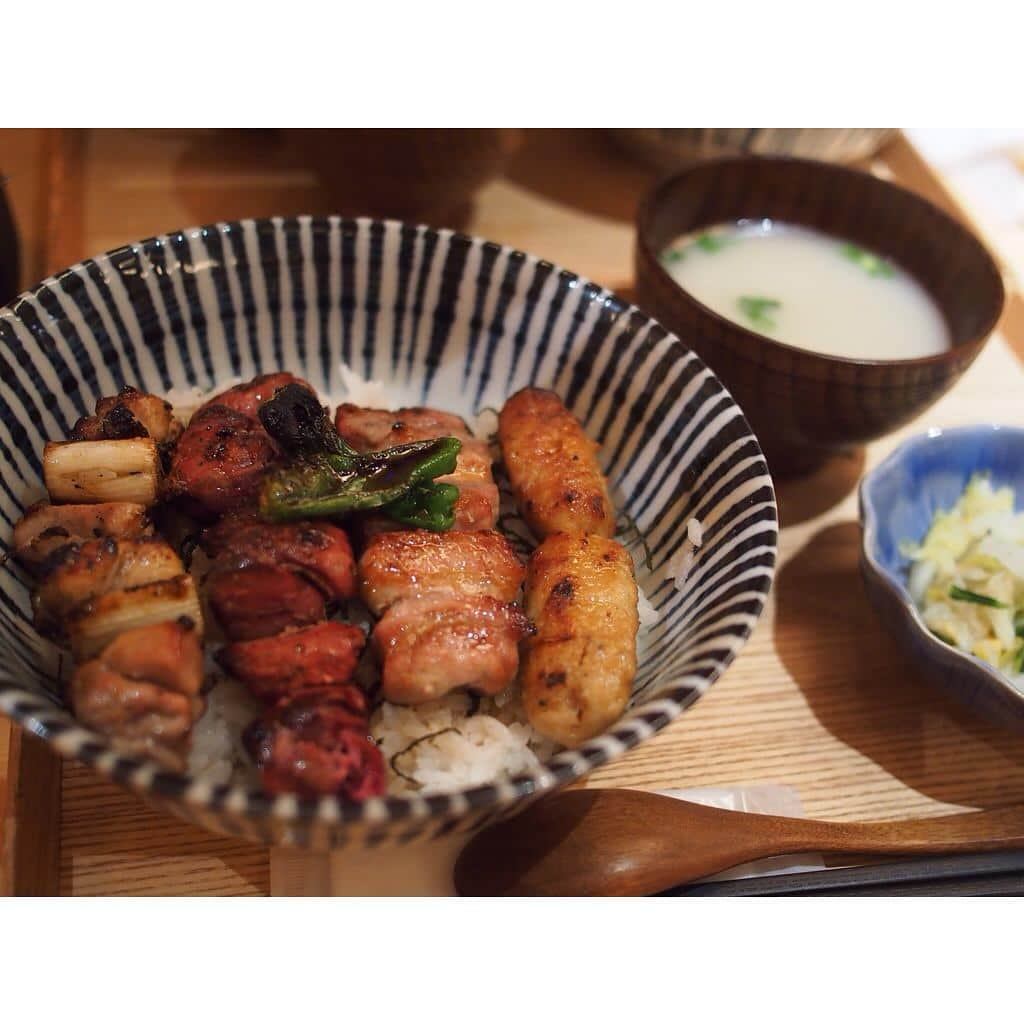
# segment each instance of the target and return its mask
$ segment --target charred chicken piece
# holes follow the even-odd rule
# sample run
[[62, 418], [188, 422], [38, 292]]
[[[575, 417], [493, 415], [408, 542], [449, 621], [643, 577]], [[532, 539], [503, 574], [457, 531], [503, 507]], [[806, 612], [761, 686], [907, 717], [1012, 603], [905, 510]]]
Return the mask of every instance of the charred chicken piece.
[[255, 376], [251, 381], [237, 385], [220, 393], [207, 401], [202, 408], [216, 405], [225, 406], [251, 418], [257, 418], [258, 412], [263, 403], [272, 398], [277, 390], [290, 384], [296, 384], [312, 392], [313, 390], [307, 382], [287, 372], [282, 372]]
[[304, 628], [288, 630], [275, 636], [229, 644], [222, 648], [217, 656], [218, 663], [231, 675], [243, 682], [253, 696], [264, 702], [273, 703], [301, 690], [337, 686], [348, 682], [354, 672], [365, 644], [365, 635], [359, 627], [332, 621]]
[[[486, 443], [473, 437], [465, 421], [455, 415], [428, 408], [408, 408], [392, 411], [364, 408], [350, 404], [343, 404], [336, 410], [335, 425], [341, 437], [356, 450], [364, 453], [377, 451], [393, 446], [445, 436], [455, 437], [462, 442], [454, 473], [436, 478], [436, 484], [448, 484], [459, 488], [459, 497], [455, 504], [455, 531], [494, 530], [499, 510], [499, 494], [492, 477], [490, 452]], [[375, 518], [369, 532], [378, 532], [381, 527]]]
[[319, 588], [288, 569], [278, 566], [252, 565], [244, 568], [212, 570], [207, 579], [207, 597], [214, 616], [227, 638], [232, 641], [246, 641], [272, 636], [286, 629], [308, 626], [323, 620], [325, 616], [325, 599]]
[[279, 456], [278, 449], [258, 420], [226, 405], [206, 404], [194, 415], [178, 442], [165, 483], [164, 497], [178, 501], [186, 511], [202, 521], [209, 521], [254, 499], [265, 471]]
[[83, 417], [76, 423], [70, 436], [73, 441], [119, 440], [131, 438], [150, 437], [159, 444], [172, 443], [182, 431], [181, 424], [174, 418], [171, 404], [156, 396], [126, 385], [118, 395], [105, 397], [97, 401], [95, 415]]
[[80, 505], [53, 505], [46, 502], [39, 502], [29, 508], [14, 528], [12, 541], [15, 557], [33, 574], [41, 574], [56, 552], [73, 544], [105, 537], [123, 538], [151, 536], [152, 530], [145, 507], [137, 503], [120, 502]]
[[381, 663], [382, 693], [387, 700], [400, 704], [418, 704], [439, 698], [450, 691], [462, 687], [490, 695], [498, 693], [511, 683], [518, 670], [518, 643], [532, 633], [532, 626], [517, 606], [486, 596], [451, 594], [405, 599], [391, 606], [377, 625], [373, 635], [374, 648]]
[[495, 531], [433, 533], [428, 530], [383, 532], [372, 538], [361, 556], [359, 564], [360, 592], [363, 601], [378, 616], [399, 600], [433, 594], [491, 597], [505, 603], [513, 601], [525, 577], [525, 568], [505, 538]]
[[355, 596], [355, 565], [352, 550], [345, 531], [325, 521], [299, 521], [284, 523], [268, 523], [260, 520], [250, 513], [234, 513], [204, 532], [201, 543], [206, 554], [215, 560], [215, 569], [222, 570], [256, 566], [283, 567], [296, 571], [317, 585], [328, 599], [347, 599]]
[[244, 745], [261, 772], [263, 787], [272, 794], [295, 793], [305, 796], [335, 795], [343, 799], [357, 801], [384, 794], [386, 786], [386, 770], [382, 755], [368, 732], [366, 704], [362, 694], [354, 685], [314, 689], [285, 699], [249, 726], [243, 735]]
[[33, 597], [36, 624], [40, 631], [52, 634], [59, 632], [66, 617], [81, 605], [111, 591], [137, 587], [171, 579], [185, 571], [180, 558], [167, 542], [160, 538], [122, 539], [107, 537], [64, 546], [51, 556], [50, 564], [43, 569], [43, 578]]
[[183, 619], [126, 631], [111, 642], [99, 656], [78, 666], [72, 677], [69, 694], [76, 717], [85, 725], [118, 741], [118, 746], [130, 752], [151, 755], [171, 767], [180, 769], [192, 725], [202, 712], [204, 703], [199, 694], [203, 679], [203, 661], [200, 632], [193, 620]]

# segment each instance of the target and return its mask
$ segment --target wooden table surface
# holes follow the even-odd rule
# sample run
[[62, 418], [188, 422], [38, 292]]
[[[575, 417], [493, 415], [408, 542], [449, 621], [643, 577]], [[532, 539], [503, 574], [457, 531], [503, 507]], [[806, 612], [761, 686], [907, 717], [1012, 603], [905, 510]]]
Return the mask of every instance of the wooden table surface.
[[[763, 618], [735, 664], [696, 706], [642, 748], [592, 775], [588, 784], [678, 788], [772, 782], [795, 787], [809, 815], [839, 819], [903, 818], [1024, 801], [1024, 737], [985, 724], [944, 699], [904, 659], [869, 607], [858, 572], [859, 532], [855, 490], [859, 477], [905, 437], [930, 426], [993, 420], [1020, 424], [1024, 326], [1016, 303], [979, 359], [955, 389], [916, 423], [854, 458], [837, 460], [811, 478], [778, 486], [782, 527], [777, 581]], [[65, 140], [67, 160], [80, 162], [79, 191], [63, 201], [50, 258], [59, 266], [128, 240], [196, 223], [246, 216], [332, 211], [332, 195], [289, 153], [286, 141], [270, 133], [223, 135], [206, 132], [95, 131]], [[481, 190], [468, 227], [477, 234], [536, 253], [628, 294], [632, 276], [632, 212], [653, 173], [621, 156], [596, 132], [529, 132], [504, 177]], [[267, 850], [214, 836], [149, 810], [141, 802], [75, 764], [63, 764], [59, 891], [65, 894], [261, 894], [270, 891]], [[873, 168], [950, 206], [942, 185], [902, 137], [873, 162]], [[7, 762], [0, 729], [0, 769]]]

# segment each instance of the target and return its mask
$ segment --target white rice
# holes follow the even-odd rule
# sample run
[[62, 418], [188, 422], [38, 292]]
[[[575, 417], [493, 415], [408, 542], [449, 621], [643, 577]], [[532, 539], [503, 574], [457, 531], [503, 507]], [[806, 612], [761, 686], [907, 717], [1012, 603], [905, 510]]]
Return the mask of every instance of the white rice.
[[678, 550], [669, 561], [666, 567], [666, 577], [674, 580], [675, 589], [680, 591], [685, 589], [686, 582], [695, 560], [695, 551], [703, 544], [703, 526], [698, 519], [691, 517], [687, 523], [687, 535]]
[[639, 627], [641, 631], [649, 630], [655, 626], [660, 619], [660, 614], [647, 597], [642, 588], [638, 586], [637, 593], [637, 606], [639, 621]]
[[434, 793], [483, 784], [519, 773], [540, 769], [541, 762], [558, 748], [538, 733], [526, 722], [518, 692], [506, 693], [502, 704], [498, 698], [482, 700], [474, 714], [474, 701], [467, 694], [455, 693], [437, 701], [412, 707], [383, 703], [371, 718], [371, 731], [389, 766], [389, 793]]
[[207, 698], [206, 711], [193, 728], [191, 748], [188, 761], [188, 772], [198, 779], [215, 784], [252, 781], [255, 773], [241, 742], [241, 733], [261, 712], [260, 706], [249, 694], [243, 685], [230, 677], [221, 676]]

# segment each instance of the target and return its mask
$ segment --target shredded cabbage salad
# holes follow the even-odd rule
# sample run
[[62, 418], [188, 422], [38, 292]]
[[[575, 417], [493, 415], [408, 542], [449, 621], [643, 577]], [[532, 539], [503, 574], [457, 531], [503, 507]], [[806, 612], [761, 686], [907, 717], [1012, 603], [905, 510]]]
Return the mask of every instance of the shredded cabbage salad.
[[953, 509], [937, 512], [923, 543], [903, 545], [903, 554], [911, 559], [908, 586], [928, 628], [944, 641], [987, 662], [1007, 675], [1016, 685], [1024, 689], [1024, 512], [1014, 512], [1014, 491], [1008, 487], [995, 489], [984, 474], [975, 474]]

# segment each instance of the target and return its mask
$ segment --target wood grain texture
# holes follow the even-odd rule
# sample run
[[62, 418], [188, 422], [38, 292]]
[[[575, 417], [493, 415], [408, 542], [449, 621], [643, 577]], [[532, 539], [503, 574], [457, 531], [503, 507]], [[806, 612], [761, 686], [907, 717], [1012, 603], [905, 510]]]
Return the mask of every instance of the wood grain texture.
[[[763, 618], [735, 665], [689, 713], [630, 755], [590, 776], [591, 786], [635, 786], [650, 789], [772, 782], [796, 787], [809, 815], [840, 820], [895, 819], [1024, 802], [1024, 738], [986, 725], [939, 696], [903, 657], [874, 615], [863, 591], [857, 566], [860, 540], [854, 489], [860, 475], [904, 437], [934, 424], [950, 425], [987, 420], [1021, 423], [1019, 397], [1024, 339], [1010, 322], [1013, 339], [996, 336], [950, 394], [922, 418], [854, 458], [832, 460], [813, 477], [780, 487], [782, 529], [777, 583]], [[84, 137], [82, 239], [67, 246], [64, 263], [138, 237], [192, 224], [238, 216], [331, 211], [331, 196], [274, 133], [151, 132], [93, 131]], [[529, 132], [502, 177], [477, 193], [470, 231], [542, 255], [620, 291], [630, 288], [634, 209], [655, 173], [629, 161], [596, 132]], [[267, 893], [270, 883], [267, 850], [206, 833], [150, 810], [133, 797], [75, 765], [65, 763], [61, 860], [61, 893]], [[883, 151], [874, 166], [950, 208], [940, 183], [900, 137]]]
[[[61, 795], [61, 761], [43, 742], [4, 721], [0, 725], [0, 767], [5, 770], [0, 782], [0, 895], [54, 896], [59, 890]], [[81, 181], [79, 154], [82, 134], [79, 130], [0, 130], [0, 169], [8, 178], [21, 249], [21, 288], [62, 266], [60, 240], [80, 236], [81, 225], [76, 212], [81, 200], [76, 183]]]

